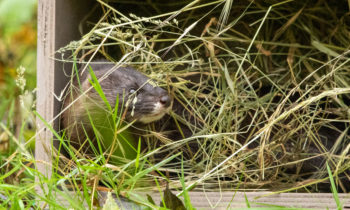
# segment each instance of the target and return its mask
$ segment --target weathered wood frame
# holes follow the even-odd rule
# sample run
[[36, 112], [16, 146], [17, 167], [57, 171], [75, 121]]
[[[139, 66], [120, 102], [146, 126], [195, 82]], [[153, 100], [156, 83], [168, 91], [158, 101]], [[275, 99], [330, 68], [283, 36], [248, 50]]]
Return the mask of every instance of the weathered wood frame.
[[[38, 29], [37, 52], [37, 113], [56, 130], [58, 130], [58, 117], [61, 107], [61, 101], [55, 96], [59, 96], [69, 79], [63, 74], [63, 68], [68, 73], [71, 68], [71, 64], [64, 64], [56, 60], [61, 58], [55, 57], [55, 51], [66, 45], [71, 41], [80, 39], [79, 26], [80, 21], [89, 13], [94, 2], [93, 0], [38, 0]], [[37, 119], [37, 135], [35, 151], [38, 170], [49, 177], [51, 176], [51, 149], [53, 134], [40, 119]]]
[[[58, 122], [56, 118], [60, 111], [61, 103], [55, 96], [59, 96], [61, 91], [68, 82], [68, 78], [63, 75], [63, 64], [54, 59], [54, 52], [69, 43], [70, 41], [80, 39], [80, 34], [78, 28], [80, 22], [88, 12], [90, 12], [92, 0], [39, 0], [38, 5], [38, 22], [37, 75], [37, 111], [54, 129], [58, 129]], [[326, 208], [335, 209], [336, 205], [332, 194], [327, 193], [323, 194], [284, 193], [267, 196], [269, 192], [248, 192], [244, 193], [226, 192], [191, 192], [190, 197], [195, 206], [201, 208], [209, 208], [246, 207], [245, 196], [247, 196], [249, 202], [252, 202], [252, 206], [262, 206], [256, 203], [274, 204], [284, 206], [314, 208]], [[51, 150], [51, 146], [53, 135], [40, 119], [37, 119], [38, 133], [36, 141], [36, 153], [37, 167], [39, 171], [49, 177], [51, 176]], [[343, 203], [343, 208], [350, 208], [350, 195], [341, 193], [340, 198]], [[65, 69], [70, 69], [66, 65]]]

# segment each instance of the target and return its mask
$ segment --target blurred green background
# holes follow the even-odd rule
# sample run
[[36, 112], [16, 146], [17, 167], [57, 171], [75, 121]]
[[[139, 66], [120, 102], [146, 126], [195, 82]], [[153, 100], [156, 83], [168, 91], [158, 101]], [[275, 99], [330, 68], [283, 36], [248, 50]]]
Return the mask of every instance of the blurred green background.
[[34, 133], [34, 118], [29, 111], [33, 109], [33, 105], [35, 100], [36, 74], [36, 43], [37, 31], [36, 27], [37, 4], [37, 0], [0, 0], [0, 120], [2, 124], [0, 128], [0, 154], [5, 155], [9, 155], [14, 151], [16, 147], [10, 140], [9, 131], [20, 141], [30, 138]]

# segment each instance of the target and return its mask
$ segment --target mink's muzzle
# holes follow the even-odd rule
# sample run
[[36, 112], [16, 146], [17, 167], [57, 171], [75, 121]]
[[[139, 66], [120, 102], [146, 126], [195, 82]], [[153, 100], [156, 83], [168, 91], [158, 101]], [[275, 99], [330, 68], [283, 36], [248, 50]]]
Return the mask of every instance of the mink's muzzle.
[[172, 99], [165, 90], [159, 87], [147, 87], [148, 85], [147, 83], [144, 88], [138, 91], [138, 93], [135, 97], [137, 98], [135, 104], [131, 103], [128, 108], [129, 119], [130, 118], [139, 122], [147, 124], [148, 123], [159, 120], [161, 118], [171, 109]]
[[171, 98], [167, 95], [165, 95], [160, 98], [160, 102], [163, 106], [168, 107], [169, 107], [171, 103]]

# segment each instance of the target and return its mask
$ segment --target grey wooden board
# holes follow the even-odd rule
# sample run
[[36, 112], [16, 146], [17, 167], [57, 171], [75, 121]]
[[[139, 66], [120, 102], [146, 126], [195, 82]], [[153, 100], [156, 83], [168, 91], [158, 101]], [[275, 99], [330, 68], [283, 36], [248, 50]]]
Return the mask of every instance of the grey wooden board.
[[[194, 207], [198, 209], [238, 209], [247, 208], [245, 195], [251, 207], [263, 207], [280, 206], [294, 208], [323, 209], [337, 209], [337, 206], [333, 197], [333, 194], [329, 193], [284, 193], [271, 195], [271, 192], [199, 192], [189, 192], [189, 196]], [[339, 193], [339, 197], [343, 209], [350, 209], [350, 194]], [[146, 199], [146, 194], [151, 195], [157, 205], [159, 205], [161, 197], [159, 192], [148, 193], [142, 192], [138, 192], [142, 197]], [[67, 201], [61, 197], [59, 201], [62, 205], [62, 206], [71, 207]], [[124, 208], [127, 206], [134, 206], [132, 204], [122, 201]], [[100, 205], [104, 205], [102, 201], [106, 199], [105, 198], [100, 199]], [[103, 193], [105, 197], [107, 193]], [[119, 205], [120, 201], [118, 201]]]
[[[266, 207], [266, 205], [260, 205], [263, 204], [275, 205], [287, 207], [297, 207], [319, 209], [336, 209], [336, 204], [332, 194], [326, 193], [287, 193], [277, 194], [265, 197], [258, 197], [270, 194], [266, 192], [251, 192], [243, 193], [238, 191], [236, 195], [234, 192], [208, 192], [204, 193], [200, 192], [190, 192], [189, 194], [194, 206], [197, 208], [209, 208], [211, 207], [216, 209], [237, 208], [247, 207], [245, 197], [246, 195], [251, 207]], [[346, 194], [340, 194], [341, 199], [344, 203], [343, 207], [348, 206], [348, 209], [350, 209], [350, 195]]]
[[[55, 35], [54, 31], [55, 25], [55, 2], [51, 1], [39, 0], [38, 5], [38, 30], [37, 53], [37, 111], [42, 117], [48, 121], [53, 118], [54, 114], [53, 112], [54, 100], [53, 94], [54, 92], [54, 61], [52, 57], [55, 51]], [[51, 145], [50, 139], [52, 139], [52, 133], [48, 130], [40, 119], [36, 119], [37, 127], [37, 134], [35, 150], [37, 165], [37, 169], [42, 173], [48, 176], [51, 176], [51, 153], [50, 149]]]
[[[61, 109], [61, 102], [56, 96], [60, 96], [62, 90], [69, 80], [64, 74], [63, 69], [67, 70], [68, 75], [72, 65], [67, 64], [65, 65], [55, 59], [62, 59], [56, 56], [55, 52], [62, 47], [67, 45], [71, 41], [80, 39], [79, 26], [80, 21], [90, 12], [95, 0], [38, 0], [38, 30], [37, 53], [37, 112], [46, 122], [56, 130], [58, 130], [58, 124], [59, 117], [57, 117]], [[35, 150], [35, 155], [37, 162], [37, 167], [40, 172], [50, 177], [51, 175], [51, 147], [53, 138], [53, 134], [44, 124], [40, 119], [37, 119], [37, 134]]]

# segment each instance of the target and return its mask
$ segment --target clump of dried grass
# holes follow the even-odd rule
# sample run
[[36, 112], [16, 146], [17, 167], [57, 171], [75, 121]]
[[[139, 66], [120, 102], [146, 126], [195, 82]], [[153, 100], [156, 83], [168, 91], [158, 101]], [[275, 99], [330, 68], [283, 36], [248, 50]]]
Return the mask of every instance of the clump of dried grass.
[[[171, 113], [179, 124], [188, 125], [194, 135], [178, 141], [171, 141], [158, 132], [151, 132], [150, 138], [161, 140], [164, 145], [158, 150], [175, 151], [188, 150], [188, 143], [195, 142], [198, 146], [198, 150], [190, 152], [191, 158], [183, 160], [183, 170], [180, 161], [162, 166], [159, 170], [179, 173], [184, 170], [188, 187], [198, 186], [208, 189], [216, 188], [227, 189], [245, 188], [262, 189], [304, 189], [328, 178], [324, 160], [329, 163], [335, 175], [349, 170], [348, 143], [350, 75], [349, 55], [350, 37], [347, 1], [332, 3], [324, 0], [314, 1], [227, 1], [178, 1], [175, 5], [179, 10], [166, 12], [167, 4], [155, 1], [151, 4], [130, 2], [124, 2], [133, 5], [125, 8], [122, 1], [110, 4], [97, 0], [104, 13], [101, 18], [82, 39], [66, 47], [61, 51], [74, 50], [74, 54], [82, 61], [89, 62], [98, 56], [104, 56], [120, 65], [131, 65], [150, 76], [162, 86], [169, 89], [174, 98], [181, 102], [187, 111], [185, 115]], [[304, 168], [311, 164], [316, 164], [319, 168], [310, 172]], [[172, 186], [181, 186], [177, 177], [173, 177]], [[151, 11], [156, 11], [160, 14], [154, 16]], [[324, 136], [329, 137], [326, 143]]]

